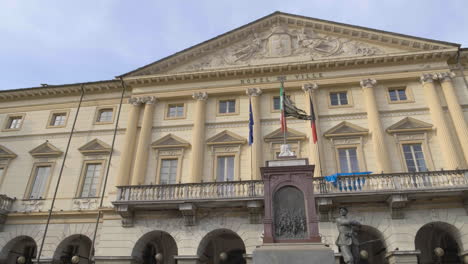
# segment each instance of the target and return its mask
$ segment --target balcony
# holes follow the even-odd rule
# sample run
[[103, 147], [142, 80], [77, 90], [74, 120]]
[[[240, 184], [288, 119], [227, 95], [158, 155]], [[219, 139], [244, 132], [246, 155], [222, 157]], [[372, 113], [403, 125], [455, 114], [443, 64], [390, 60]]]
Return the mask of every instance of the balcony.
[[[436, 171], [412, 173], [402, 173], [380, 174], [338, 177], [335, 182], [329, 182], [323, 177], [313, 178], [314, 191], [318, 208], [321, 216], [321, 220], [326, 221], [334, 205], [350, 203], [369, 202], [369, 196], [372, 196], [372, 202], [383, 202], [388, 204], [393, 218], [403, 218], [402, 209], [412, 200], [433, 197], [465, 197], [468, 193], [468, 170], [453, 170], [451, 171]], [[132, 218], [134, 210], [147, 210], [178, 209], [186, 219], [186, 224], [193, 224], [196, 208], [223, 207], [245, 207], [249, 209], [252, 222], [256, 222], [262, 206], [263, 196], [263, 181], [237, 181], [235, 182], [216, 182], [187, 184], [120, 186], [116, 201], [113, 202], [118, 212], [125, 218]]]
[[3, 226], [6, 220], [8, 214], [10, 210], [15, 199], [14, 199], [2, 194], [1, 196], [0, 194], [0, 231], [4, 230], [3, 229]]

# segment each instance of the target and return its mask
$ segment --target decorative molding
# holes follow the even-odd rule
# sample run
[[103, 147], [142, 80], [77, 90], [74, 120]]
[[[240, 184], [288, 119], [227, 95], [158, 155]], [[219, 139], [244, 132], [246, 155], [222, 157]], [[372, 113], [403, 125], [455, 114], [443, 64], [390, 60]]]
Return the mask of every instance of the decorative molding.
[[263, 202], [261, 201], [248, 201], [247, 203], [247, 207], [249, 214], [249, 220], [250, 224], [261, 224], [262, 222], [262, 218], [264, 209], [263, 206]]
[[210, 138], [206, 141], [208, 146], [209, 145], [241, 145], [246, 143], [246, 139], [232, 132], [225, 130]]
[[362, 119], [366, 119], [367, 117], [367, 113], [357, 113], [359, 114], [354, 114], [336, 115], [319, 115], [320, 120], [327, 121], [336, 121], [349, 120]]
[[422, 75], [421, 74], [420, 79], [421, 83], [423, 84], [427, 83], [431, 83], [435, 80], [437, 80], [437, 74], [427, 73], [426, 73]]
[[109, 154], [112, 150], [111, 146], [104, 142], [96, 138], [96, 139], [93, 140], [87, 143], [78, 149], [82, 154], [86, 156], [89, 155], [100, 155]]
[[360, 81], [360, 84], [362, 88], [371, 88], [375, 87], [375, 86], [377, 83], [378, 82], [374, 79], [372, 79], [368, 78], [370, 79], [365, 79]]
[[151, 144], [152, 148], [158, 149], [171, 148], [186, 148], [190, 147], [190, 143], [187, 141], [183, 139], [172, 134], [169, 134], [155, 141]]
[[[267, 142], [282, 142], [283, 140], [283, 133], [280, 128], [278, 128], [264, 137], [264, 141]], [[306, 135], [296, 130], [289, 128], [288, 129], [286, 134], [286, 138], [288, 141], [299, 140], [297, 141], [304, 140], [308, 137]]]
[[0, 159], [13, 159], [17, 157], [17, 155], [13, 152], [7, 148], [1, 145], [0, 146]]
[[195, 204], [189, 203], [179, 204], [179, 210], [181, 213], [184, 219], [184, 222], [186, 226], [192, 226], [196, 225], [197, 207], [196, 208]]
[[456, 75], [455, 73], [451, 72], [445, 72], [441, 73], [438, 73], [436, 74], [437, 78], [440, 82], [451, 81], [452, 81], [452, 77], [453, 79]]
[[23, 210], [26, 212], [37, 212], [41, 210], [44, 203], [44, 200], [40, 199], [35, 199], [31, 200], [23, 200], [22, 202]]
[[406, 194], [393, 194], [387, 199], [387, 203], [389, 207], [392, 219], [404, 219], [404, 214], [403, 210], [407, 205], [409, 201], [408, 198]]
[[353, 124], [346, 121], [343, 121], [325, 132], [324, 135], [326, 138], [343, 137], [363, 136], [368, 135], [369, 131], [369, 130]]
[[142, 104], [143, 104], [142, 97], [132, 97], [128, 99], [128, 103], [134, 105], [134, 106], [138, 106]]
[[247, 88], [246, 90], [246, 94], [250, 96], [260, 96], [262, 94], [262, 90], [259, 88]]
[[208, 97], [208, 96], [207, 92], [195, 92], [194, 94], [193, 92], [192, 98], [196, 100], [206, 101]]
[[208, 128], [229, 128], [240, 127], [244, 127], [248, 126], [248, 121], [233, 121], [229, 122], [225, 122], [211, 123], [206, 123], [205, 127], [206, 126]]
[[429, 110], [427, 109], [423, 109], [425, 110], [419, 110], [411, 111], [413, 110], [407, 111], [409, 110], [399, 111], [381, 111], [380, 114], [381, 117], [391, 117], [404, 116], [423, 115], [427, 115], [429, 114]]
[[46, 142], [38, 146], [30, 151], [29, 152], [32, 156], [37, 158], [44, 157], [58, 157], [62, 155], [64, 153], [46, 140]]
[[73, 210], [80, 210], [78, 211], [85, 210], [93, 210], [97, 209], [98, 205], [98, 199], [96, 198], [81, 198], [77, 199], [74, 199], [73, 202]]
[[387, 132], [392, 134], [393, 133], [404, 133], [413, 132], [430, 131], [433, 129], [433, 125], [416, 119], [411, 117], [407, 117], [403, 119], [392, 125], [386, 129]]
[[315, 83], [307, 83], [302, 85], [302, 90], [305, 92], [312, 92], [312, 93], [316, 91], [318, 89], [318, 85]]
[[167, 126], [153, 127], [153, 131], [156, 132], [168, 132], [183, 131], [192, 130], [193, 128], [193, 124], [186, 124], [188, 125], [183, 125]]
[[121, 221], [122, 227], [133, 227], [134, 221], [134, 213], [132, 207], [131, 209], [129, 205], [116, 205], [115, 208], [116, 212], [121, 216]]

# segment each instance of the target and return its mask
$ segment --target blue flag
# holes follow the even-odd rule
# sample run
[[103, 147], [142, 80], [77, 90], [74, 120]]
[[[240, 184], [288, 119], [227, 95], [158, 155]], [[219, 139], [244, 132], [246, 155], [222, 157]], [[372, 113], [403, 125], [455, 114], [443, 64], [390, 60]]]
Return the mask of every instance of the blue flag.
[[251, 100], [249, 97], [249, 145], [252, 145], [254, 140], [253, 135], [253, 128], [254, 122], [252, 108]]

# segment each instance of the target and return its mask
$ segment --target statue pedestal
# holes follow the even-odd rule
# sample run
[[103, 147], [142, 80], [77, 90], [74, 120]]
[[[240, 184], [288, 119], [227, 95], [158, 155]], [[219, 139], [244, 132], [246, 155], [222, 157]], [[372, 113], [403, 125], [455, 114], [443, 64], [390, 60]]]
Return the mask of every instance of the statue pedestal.
[[302, 264], [306, 263], [311, 264], [335, 264], [334, 255], [333, 250], [320, 243], [274, 243], [270, 244], [264, 244], [253, 251], [253, 264]]
[[307, 165], [307, 159], [297, 159], [293, 157], [267, 162], [267, 167], [261, 168], [262, 176], [264, 183], [264, 230], [263, 245], [253, 250], [253, 264], [260, 264], [335, 264], [334, 251], [321, 243], [318, 227], [318, 220], [315, 205], [315, 198], [313, 192], [312, 180], [314, 169], [314, 165]]

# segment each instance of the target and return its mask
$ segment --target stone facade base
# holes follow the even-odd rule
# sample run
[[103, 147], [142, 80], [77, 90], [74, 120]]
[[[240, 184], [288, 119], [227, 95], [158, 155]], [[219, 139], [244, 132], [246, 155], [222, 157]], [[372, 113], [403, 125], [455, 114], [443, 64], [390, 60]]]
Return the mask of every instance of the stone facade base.
[[253, 263], [256, 264], [302, 264], [306, 263], [315, 264], [335, 264], [335, 259], [333, 250], [320, 243], [273, 243], [271, 244], [264, 244], [253, 251]]
[[418, 250], [414, 251], [392, 251], [387, 253], [385, 257], [387, 258], [389, 264], [416, 264], [418, 263], [417, 256], [421, 253], [419, 252], [421, 251]]
[[95, 263], [98, 264], [133, 264], [133, 259], [132, 257], [124, 256], [116, 256], [108, 257], [100, 256], [96, 256], [95, 259]]
[[177, 264], [196, 264], [199, 258], [197, 257], [199, 256], [174, 256], [174, 259], [177, 260]]

